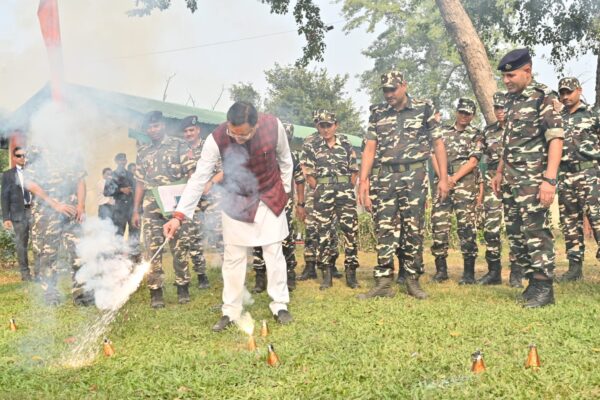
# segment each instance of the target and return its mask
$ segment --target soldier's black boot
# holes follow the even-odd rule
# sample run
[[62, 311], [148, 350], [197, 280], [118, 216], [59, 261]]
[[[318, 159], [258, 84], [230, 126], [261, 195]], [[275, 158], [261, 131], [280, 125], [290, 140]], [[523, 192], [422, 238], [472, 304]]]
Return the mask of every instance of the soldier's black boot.
[[299, 277], [297, 279], [298, 281], [302, 281], [312, 279], [317, 279], [317, 275], [316, 271], [315, 264], [314, 262], [307, 261], [303, 270]]
[[252, 293], [256, 293], [255, 294], [264, 292], [266, 289], [266, 270], [264, 269], [258, 269], [256, 270], [255, 271], [256, 275], [255, 276], [255, 286], [252, 290]]
[[180, 304], [186, 304], [190, 302], [189, 288], [189, 284], [184, 284], [186, 285], [181, 285], [177, 286], [178, 302]]
[[425, 299], [429, 296], [421, 289], [419, 282], [419, 276], [416, 274], [408, 274], [405, 282], [407, 294], [418, 299]]
[[151, 307], [156, 309], [159, 308], [164, 308], [165, 306], [164, 300], [163, 297], [163, 291], [162, 287], [157, 289], [150, 289], [151, 299]]
[[499, 285], [502, 283], [501, 272], [501, 265], [500, 260], [496, 260], [492, 261], [488, 261], [488, 272], [481, 278], [477, 282], [477, 284], [484, 285]]
[[513, 264], [512, 266], [511, 264], [511, 269], [509, 277], [509, 286], [515, 288], [522, 288], [524, 287], [522, 283], [523, 275], [523, 269], [520, 265]]
[[475, 268], [475, 258], [471, 257], [469, 257], [464, 259], [464, 269], [463, 276], [459, 282], [459, 285], [468, 285], [475, 284], [474, 270]]
[[372, 298], [377, 297], [394, 297], [395, 293], [392, 288], [392, 284], [394, 280], [393, 274], [387, 276], [379, 277], [375, 277], [375, 286], [370, 290], [366, 293], [364, 293], [357, 295], [357, 299], [363, 300]]
[[321, 284], [319, 288], [321, 290], [325, 290], [332, 287], [332, 277], [333, 267], [327, 264], [323, 266], [322, 271], [322, 275], [323, 279]]
[[403, 266], [402, 264], [399, 265], [398, 276], [396, 282], [397, 284], [402, 285], [405, 283], [407, 275], [407, 271], [406, 270]]
[[565, 282], [581, 280], [583, 278], [582, 269], [582, 263], [579, 261], [569, 260], [569, 268], [567, 272], [561, 276], [558, 280], [560, 282]]
[[356, 277], [356, 268], [347, 267], [345, 271], [346, 277], [346, 285], [351, 288], [353, 289], [358, 288], [360, 288], [360, 285]]
[[339, 254], [337, 254], [333, 259], [331, 263], [332, 271], [332, 277], [337, 279], [341, 279], [343, 276], [343, 275], [337, 268], [336, 263], [337, 259], [339, 256]]
[[287, 280], [288, 290], [291, 291], [295, 290], [296, 288], [296, 274], [294, 270], [293, 269], [287, 271]]
[[207, 276], [208, 275], [200, 273], [202, 274], [198, 274], [198, 288], [202, 290], [210, 288], [210, 284]]
[[448, 280], [447, 265], [447, 261], [445, 257], [436, 257], [435, 260], [436, 274], [432, 277], [432, 281], [435, 282], [442, 282]]
[[536, 279], [532, 277], [529, 282], [529, 286], [523, 294], [526, 301], [523, 306], [526, 308], [537, 308], [552, 304], [555, 302], [553, 290], [553, 279], [540, 280], [542, 279]]

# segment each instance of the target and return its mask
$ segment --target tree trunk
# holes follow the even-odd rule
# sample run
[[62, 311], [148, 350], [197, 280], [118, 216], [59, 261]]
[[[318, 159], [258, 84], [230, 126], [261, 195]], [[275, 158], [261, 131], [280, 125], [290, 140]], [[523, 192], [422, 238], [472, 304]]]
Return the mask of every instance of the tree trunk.
[[436, 0], [439, 9], [447, 30], [455, 44], [468, 73], [472, 88], [487, 123], [492, 123], [496, 120], [494, 114], [492, 100], [493, 94], [497, 91], [497, 87], [485, 48], [476, 31], [469, 16], [465, 11], [460, 0]]
[[599, 108], [600, 108], [600, 52], [596, 55], [597, 59], [596, 79], [595, 90], [596, 95], [595, 106]]

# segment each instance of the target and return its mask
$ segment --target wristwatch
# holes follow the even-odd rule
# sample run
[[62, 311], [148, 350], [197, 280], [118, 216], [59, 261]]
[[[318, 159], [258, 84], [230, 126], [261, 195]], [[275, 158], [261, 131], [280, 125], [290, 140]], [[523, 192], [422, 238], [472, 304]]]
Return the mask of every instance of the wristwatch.
[[544, 176], [543, 175], [542, 180], [548, 183], [553, 186], [556, 186], [557, 184], [557, 179], [553, 178], [555, 179], [548, 178]]
[[305, 207], [305, 202], [298, 202], [297, 205], [299, 207]]

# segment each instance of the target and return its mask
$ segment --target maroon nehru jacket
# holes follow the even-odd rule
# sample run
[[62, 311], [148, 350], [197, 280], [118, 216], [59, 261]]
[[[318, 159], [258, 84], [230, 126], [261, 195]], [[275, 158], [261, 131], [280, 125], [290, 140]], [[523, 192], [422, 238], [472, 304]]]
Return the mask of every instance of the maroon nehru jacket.
[[219, 149], [223, 164], [224, 179], [221, 186], [225, 189], [222, 205], [222, 210], [233, 219], [245, 222], [253, 222], [261, 200], [275, 215], [279, 216], [287, 203], [288, 197], [285, 192], [277, 159], [276, 150], [278, 138], [278, 121], [274, 116], [260, 113], [258, 119], [258, 129], [252, 138], [243, 144], [238, 144], [234, 139], [227, 135], [227, 123], [220, 124], [212, 134]]

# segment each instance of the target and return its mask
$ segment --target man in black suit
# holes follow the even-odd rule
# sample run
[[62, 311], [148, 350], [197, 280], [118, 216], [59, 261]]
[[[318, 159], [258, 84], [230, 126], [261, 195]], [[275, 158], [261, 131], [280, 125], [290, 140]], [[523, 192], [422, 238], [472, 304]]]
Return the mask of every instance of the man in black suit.
[[31, 273], [29, 267], [27, 254], [31, 221], [31, 193], [24, 186], [23, 169], [25, 165], [26, 151], [20, 147], [15, 147], [12, 152], [14, 167], [4, 172], [2, 176], [1, 197], [1, 202], [3, 218], [3, 224], [5, 229], [13, 229], [15, 233], [15, 243], [22, 281], [28, 281], [32, 279]]

